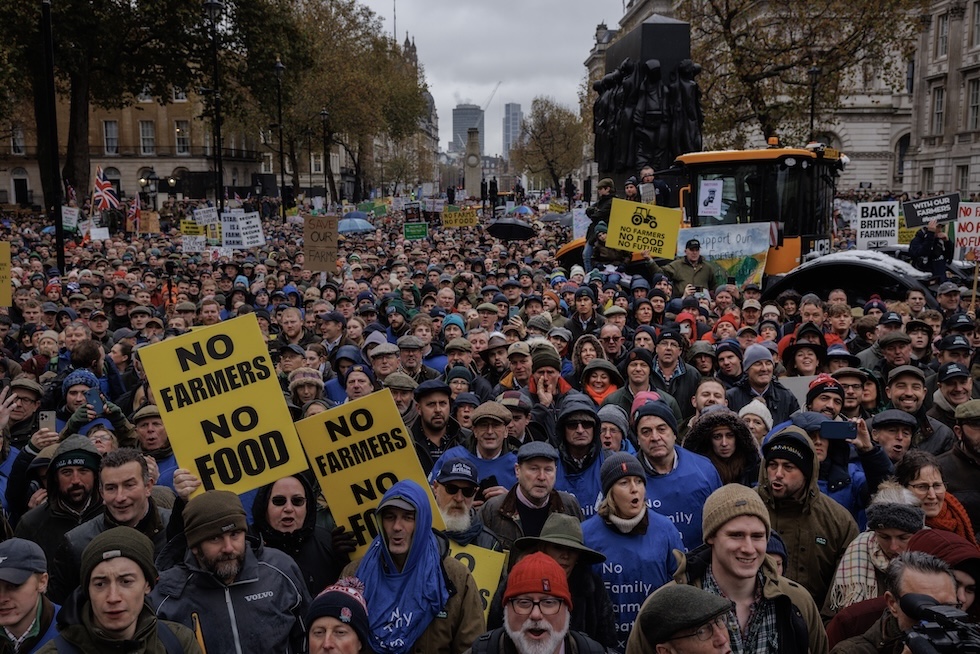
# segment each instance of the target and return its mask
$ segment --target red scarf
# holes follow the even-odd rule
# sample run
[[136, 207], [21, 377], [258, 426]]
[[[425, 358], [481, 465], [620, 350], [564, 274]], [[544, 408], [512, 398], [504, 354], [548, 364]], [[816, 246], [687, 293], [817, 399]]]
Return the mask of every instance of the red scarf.
[[601, 407], [605, 399], [610, 395], [618, 390], [618, 387], [612, 384], [607, 387], [605, 391], [601, 392], [595, 391], [590, 385], [585, 384], [584, 389], [591, 399], [595, 402], [597, 406]]
[[949, 531], [965, 538], [973, 544], [978, 545], [969, 516], [963, 506], [951, 493], [947, 492], [945, 496], [943, 508], [938, 516], [926, 519], [926, 525], [934, 529]]

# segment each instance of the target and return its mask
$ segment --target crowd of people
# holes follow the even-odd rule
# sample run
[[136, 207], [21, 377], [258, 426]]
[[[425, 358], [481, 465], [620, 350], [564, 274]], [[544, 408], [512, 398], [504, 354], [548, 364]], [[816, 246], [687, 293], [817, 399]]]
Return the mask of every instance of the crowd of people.
[[[980, 555], [974, 526], [980, 518], [980, 390], [975, 383], [980, 332], [955, 283], [940, 284], [935, 301], [915, 289], [900, 300], [788, 291], [763, 304], [760, 286], [727, 284], [693, 239], [675, 261], [645, 260], [642, 270], [558, 264], [554, 252], [571, 238], [566, 228], [549, 226], [527, 241], [500, 242], [478, 228], [434, 229], [427, 241], [405, 241], [398, 211], [376, 220], [376, 231], [341, 240], [336, 274], [310, 272], [304, 265], [302, 227], [263, 210], [266, 245], [252, 250], [184, 252], [176, 225], [194, 206], [183, 202], [156, 234], [70, 242], [60, 268], [53, 238], [34, 217], [3, 217], [2, 237], [10, 242], [13, 304], [0, 315], [0, 505], [0, 652], [324, 652], [556, 654], [560, 652], [900, 652], [916, 618], [905, 613], [898, 599], [919, 592], [976, 618]], [[309, 472], [283, 478], [245, 495], [201, 488], [201, 481], [177, 458], [139, 354], [147, 345], [252, 313], [266, 339], [284, 397], [295, 421], [387, 389], [401, 416], [430, 487], [403, 479], [386, 490], [376, 509], [377, 538], [354, 560], [355, 538], [330, 512], [331, 493]], [[509, 553], [497, 588], [483, 589], [449, 550], [458, 544]], [[603, 265], [603, 201], [592, 211], [590, 264]], [[603, 199], [616, 191], [600, 182]]]

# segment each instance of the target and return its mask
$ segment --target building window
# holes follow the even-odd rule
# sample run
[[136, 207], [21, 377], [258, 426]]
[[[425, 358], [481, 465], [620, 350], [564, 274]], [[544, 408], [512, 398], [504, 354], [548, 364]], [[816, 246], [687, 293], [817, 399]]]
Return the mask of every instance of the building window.
[[231, 185], [236, 188], [239, 184], [239, 173], [237, 168], [233, 168], [231, 174]]
[[269, 174], [273, 173], [273, 157], [272, 153], [264, 153], [261, 166], [261, 172], [264, 174]]
[[205, 156], [209, 157], [212, 156], [213, 141], [213, 137], [212, 133], [209, 128], [205, 128], [204, 139], [204, 148]]
[[103, 120], [104, 144], [104, 153], [107, 155], [114, 155], [118, 154], [118, 140], [119, 134], [118, 121], [114, 120]]
[[153, 121], [139, 121], [140, 133], [140, 144], [141, 154], [146, 155], [151, 155], [155, 154], [155, 129]]
[[971, 79], [968, 85], [968, 109], [967, 124], [969, 130], [976, 130], [980, 129], [980, 79]]
[[933, 193], [934, 177], [934, 170], [930, 167], [924, 167], [921, 174], [922, 180], [922, 191], [925, 193]]
[[947, 56], [948, 52], [949, 26], [949, 13], [938, 16], [936, 24], [936, 57], [941, 58]]
[[931, 133], [935, 135], [942, 135], [944, 130], [945, 96], [945, 91], [944, 87], [935, 87], [933, 91], [932, 116], [932, 126]]
[[187, 102], [187, 96], [185, 91], [183, 88], [174, 86], [172, 90], [172, 96], [174, 102]]
[[315, 153], [311, 155], [311, 172], [315, 174], [322, 174], [323, 170], [323, 160], [322, 153]]
[[980, 46], [980, 1], [973, 2], [971, 26], [971, 39], [970, 41], [971, 47], [975, 47]]
[[896, 176], [901, 180], [904, 176], [906, 160], [911, 138], [909, 134], [906, 134], [898, 140], [896, 155]]
[[190, 124], [188, 120], [175, 120], [175, 150], [177, 155], [186, 155], [190, 153]]
[[969, 189], [969, 165], [961, 165], [956, 167], [957, 190], [962, 194], [966, 194]]
[[11, 137], [11, 155], [22, 155], [26, 154], [25, 136], [23, 126], [17, 125], [13, 127]]
[[137, 97], [138, 102], [145, 103], [153, 102], [153, 97], [150, 91], [150, 86], [145, 86], [141, 92]]

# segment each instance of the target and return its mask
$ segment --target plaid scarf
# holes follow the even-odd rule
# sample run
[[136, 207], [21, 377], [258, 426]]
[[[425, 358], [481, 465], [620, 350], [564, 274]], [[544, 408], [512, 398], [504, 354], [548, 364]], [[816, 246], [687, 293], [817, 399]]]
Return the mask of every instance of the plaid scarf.
[[859, 602], [878, 597], [880, 593], [876, 571], [885, 571], [889, 561], [878, 545], [874, 531], [869, 530], [861, 533], [846, 549], [837, 568], [829, 594], [829, 607], [835, 612]]

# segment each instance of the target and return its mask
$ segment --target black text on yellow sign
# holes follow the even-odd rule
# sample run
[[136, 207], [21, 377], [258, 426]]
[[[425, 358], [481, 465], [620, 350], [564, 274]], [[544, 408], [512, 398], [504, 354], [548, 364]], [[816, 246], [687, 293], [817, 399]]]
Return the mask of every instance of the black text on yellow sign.
[[355, 534], [358, 542], [357, 555], [363, 555], [371, 541], [378, 533], [375, 511], [384, 493], [398, 481], [411, 479], [428, 491], [433, 512], [433, 526], [442, 530], [444, 525], [414, 449], [411, 434], [403, 423], [389, 391], [385, 389], [341, 406], [312, 416], [296, 423], [296, 428], [312, 470], [316, 475], [338, 525], [343, 525]]
[[179, 464], [201, 478], [203, 490], [224, 489], [242, 493], [305, 470], [307, 465], [266, 346], [254, 315], [249, 314], [211, 327], [196, 329], [190, 333], [141, 349], [140, 356]]
[[617, 199], [613, 199], [605, 245], [611, 248], [636, 252], [648, 251], [653, 256], [674, 258], [678, 236], [682, 220], [682, 215], [680, 210], [633, 202]]

